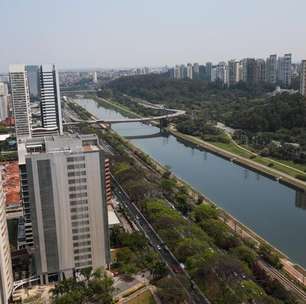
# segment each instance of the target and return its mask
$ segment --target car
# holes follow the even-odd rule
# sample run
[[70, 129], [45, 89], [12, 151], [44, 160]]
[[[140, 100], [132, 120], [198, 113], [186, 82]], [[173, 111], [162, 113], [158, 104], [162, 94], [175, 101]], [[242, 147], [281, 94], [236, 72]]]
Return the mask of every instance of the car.
[[161, 246], [159, 245], [157, 245], [157, 249], [160, 250], [161, 250]]

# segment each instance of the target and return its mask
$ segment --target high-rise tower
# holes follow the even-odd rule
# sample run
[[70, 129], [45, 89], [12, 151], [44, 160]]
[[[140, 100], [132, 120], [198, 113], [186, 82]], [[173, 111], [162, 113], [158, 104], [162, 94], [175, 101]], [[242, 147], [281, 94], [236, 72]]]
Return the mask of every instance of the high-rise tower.
[[59, 83], [57, 72], [55, 67], [55, 65], [40, 65], [40, 88], [41, 110], [41, 114], [42, 124], [43, 128], [50, 129], [58, 130], [59, 134], [63, 133], [61, 106]]
[[28, 140], [25, 144], [25, 158], [29, 192], [30, 209], [33, 233], [33, 247], [36, 269], [36, 273], [41, 276], [41, 280], [44, 284], [50, 279], [60, 279], [71, 276], [79, 269], [90, 266], [94, 268], [105, 267], [110, 263], [107, 209], [107, 201], [110, 195], [109, 174], [109, 165], [95, 135], [74, 136], [53, 136]]
[[17, 139], [22, 138], [26, 138], [31, 137], [32, 133], [31, 129], [32, 121], [30, 106], [29, 88], [28, 87], [27, 74], [25, 69], [25, 65], [21, 64], [16, 65], [10, 65], [9, 70], [11, 87], [12, 95], [13, 106], [15, 121], [15, 127]]

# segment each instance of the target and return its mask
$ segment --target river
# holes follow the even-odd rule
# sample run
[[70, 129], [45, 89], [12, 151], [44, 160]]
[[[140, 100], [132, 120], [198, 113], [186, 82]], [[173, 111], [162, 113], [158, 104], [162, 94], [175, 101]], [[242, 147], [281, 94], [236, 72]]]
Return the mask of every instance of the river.
[[[113, 124], [112, 128], [123, 136], [153, 135], [152, 138], [135, 138], [130, 141], [162, 164], [170, 166], [172, 172], [190, 184], [251, 229], [287, 255], [295, 262], [306, 267], [306, 199], [304, 193], [291, 188], [250, 170], [228, 161], [211, 153], [201, 150], [183, 142], [175, 137], [166, 133], [160, 135], [157, 127], [140, 123], [125, 123], [123, 124]], [[99, 106], [93, 99], [79, 99], [75, 100], [90, 112], [101, 119], [110, 119], [123, 118], [124, 116], [112, 108]]]

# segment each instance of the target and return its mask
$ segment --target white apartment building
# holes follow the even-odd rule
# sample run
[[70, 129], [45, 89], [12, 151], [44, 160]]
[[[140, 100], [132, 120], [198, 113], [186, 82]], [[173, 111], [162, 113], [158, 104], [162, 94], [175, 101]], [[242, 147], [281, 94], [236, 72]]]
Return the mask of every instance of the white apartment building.
[[17, 139], [22, 138], [26, 138], [31, 137], [32, 132], [31, 131], [32, 120], [30, 108], [30, 100], [26, 69], [25, 70], [25, 65], [21, 64], [15, 65], [10, 65], [9, 70], [10, 79], [12, 95], [13, 106], [15, 121], [15, 127]]
[[6, 216], [5, 201], [5, 195], [3, 189], [1, 174], [0, 175], [0, 304], [7, 304], [10, 297], [12, 293], [13, 287], [13, 276], [12, 269], [10, 248], [8, 232]]
[[94, 268], [105, 267], [110, 263], [110, 255], [107, 212], [107, 201], [111, 194], [109, 176], [109, 165], [95, 135], [75, 135], [71, 136], [53, 136], [42, 138], [30, 139], [25, 142], [25, 159], [29, 193], [29, 198], [33, 235], [33, 249], [35, 258], [36, 272], [41, 278], [41, 283], [46, 283], [50, 280], [56, 280], [73, 276], [77, 270], [90, 266]]
[[42, 127], [51, 130], [58, 130], [59, 134], [63, 134], [62, 118], [61, 109], [61, 103], [58, 74], [54, 65], [47, 64], [40, 66], [40, 89], [41, 109], [41, 113]]

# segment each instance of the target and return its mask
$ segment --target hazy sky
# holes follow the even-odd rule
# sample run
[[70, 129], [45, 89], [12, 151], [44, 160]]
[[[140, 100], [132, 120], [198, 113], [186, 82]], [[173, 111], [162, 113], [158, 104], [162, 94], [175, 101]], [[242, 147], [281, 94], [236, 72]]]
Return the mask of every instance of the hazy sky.
[[96, 67], [119, 67], [172, 65], [176, 63], [216, 61], [246, 57], [265, 57], [269, 54], [292, 52], [295, 60], [306, 58], [306, 0], [159, 0], [0, 0], [0, 71], [7, 71], [9, 63], [55, 63], [61, 68]]

